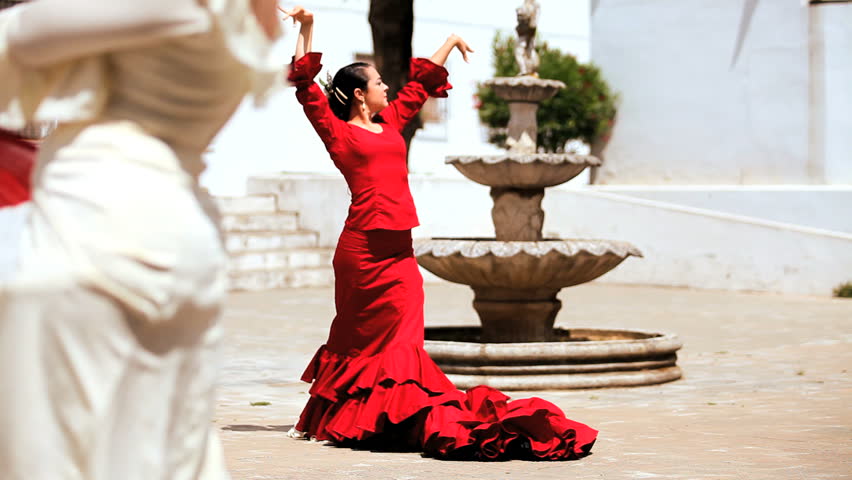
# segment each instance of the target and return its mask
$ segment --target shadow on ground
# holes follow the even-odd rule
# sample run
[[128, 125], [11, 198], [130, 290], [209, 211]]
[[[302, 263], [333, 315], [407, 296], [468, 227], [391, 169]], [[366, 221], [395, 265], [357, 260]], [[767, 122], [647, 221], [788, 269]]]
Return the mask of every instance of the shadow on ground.
[[221, 429], [224, 431], [249, 432], [264, 431], [287, 432], [295, 425], [260, 425], [240, 424], [225, 425]]

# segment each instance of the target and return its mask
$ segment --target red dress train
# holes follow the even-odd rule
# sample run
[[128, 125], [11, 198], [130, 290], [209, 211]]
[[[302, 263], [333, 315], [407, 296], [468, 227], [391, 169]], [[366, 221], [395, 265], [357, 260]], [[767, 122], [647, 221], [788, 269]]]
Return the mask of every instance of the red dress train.
[[312, 79], [321, 69], [319, 53], [310, 53], [292, 65], [289, 80], [297, 86], [297, 97], [352, 191], [352, 205], [334, 257], [336, 315], [326, 344], [320, 347], [301, 378], [311, 384], [310, 397], [295, 428], [309, 436], [358, 448], [418, 450], [436, 458], [492, 460], [518, 458], [557, 460], [576, 459], [589, 453], [598, 431], [568, 419], [557, 406], [539, 398], [515, 400], [490, 387], [480, 386], [464, 392], [457, 390], [424, 350], [423, 283], [412, 248], [411, 228], [419, 224], [408, 184], [404, 143], [399, 132], [429, 96], [444, 96], [450, 87], [445, 69], [425, 59], [412, 59], [410, 76], [412, 80], [376, 119], [384, 128], [378, 134], [336, 119], [330, 111], [326, 97]]

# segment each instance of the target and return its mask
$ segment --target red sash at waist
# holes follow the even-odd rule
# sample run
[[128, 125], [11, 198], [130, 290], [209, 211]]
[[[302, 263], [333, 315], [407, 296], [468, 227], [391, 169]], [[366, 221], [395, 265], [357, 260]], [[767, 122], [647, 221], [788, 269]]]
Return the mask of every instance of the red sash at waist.
[[37, 145], [11, 132], [0, 129], [0, 206], [11, 206], [29, 200], [31, 191], [30, 176], [34, 165], [37, 152]]

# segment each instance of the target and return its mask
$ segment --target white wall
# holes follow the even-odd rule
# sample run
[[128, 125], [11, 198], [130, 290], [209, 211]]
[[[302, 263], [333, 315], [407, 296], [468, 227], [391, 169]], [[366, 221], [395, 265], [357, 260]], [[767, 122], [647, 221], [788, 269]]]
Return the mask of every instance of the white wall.
[[800, 226], [852, 234], [852, 188], [840, 186], [776, 186], [772, 185], [764, 186], [664, 186], [614, 185], [612, 186], [598, 186], [595, 190], [626, 196], [651, 200], [677, 205], [702, 209]]
[[811, 155], [814, 170], [823, 176], [827, 184], [852, 184], [852, 114], [852, 19], [852, 3], [815, 5], [810, 8], [811, 52]]
[[[852, 231], [828, 231], [832, 224], [808, 226], [812, 212], [834, 212], [839, 218], [834, 225], [849, 226], [849, 206], [852, 202], [852, 189], [786, 195], [780, 191], [763, 201], [765, 192], [747, 189], [723, 191], [648, 190], [644, 199], [636, 189], [617, 193], [609, 187], [572, 188], [561, 186], [547, 190], [543, 204], [545, 219], [543, 233], [550, 238], [597, 238], [632, 242], [646, 255], [644, 259], [630, 258], [612, 272], [602, 277], [601, 281], [733, 290], [750, 290], [828, 296], [835, 285], [852, 280]], [[417, 174], [411, 178], [411, 186], [421, 224], [414, 232], [415, 237], [494, 237], [490, 213], [492, 205], [487, 188], [464, 179], [443, 179]], [[277, 195], [279, 208], [301, 212], [300, 223], [304, 228], [319, 231], [322, 246], [333, 247], [345, 220], [350, 197], [340, 176], [280, 176], [253, 177], [249, 183], [249, 192]], [[707, 207], [724, 205], [729, 211], [712, 210]], [[772, 219], [767, 211], [787, 216]], [[679, 204], [659, 200], [667, 198]]]
[[[515, 10], [522, 0], [473, 0], [467, 1], [430, 0], [415, 2], [415, 27], [412, 47], [415, 56], [430, 56], [451, 32], [464, 37], [476, 51], [468, 65], [454, 54], [447, 64], [454, 87], [447, 102], [448, 118], [446, 125], [424, 131], [413, 140], [410, 159], [412, 172], [458, 177], [454, 169], [443, 166], [444, 157], [451, 154], [484, 153], [495, 150], [486, 141], [486, 132], [479, 122], [473, 99], [477, 83], [493, 76], [491, 42], [497, 30], [514, 34]], [[255, 108], [250, 101], [245, 102], [216, 139], [206, 157], [208, 168], [202, 178], [203, 185], [216, 195], [242, 195], [248, 176], [282, 171], [293, 172], [336, 173], [318, 138], [305, 118], [290, 88], [277, 93], [264, 108]], [[372, 40], [367, 15], [369, 4], [368, 0], [310, 0], [301, 3], [316, 13], [314, 49], [323, 52], [324, 69], [331, 71], [352, 62], [354, 53], [372, 53]], [[589, 13], [588, 0], [539, 0], [542, 11], [539, 30], [541, 37], [553, 46], [575, 54], [582, 60], [588, 59]], [[287, 40], [294, 46], [297, 31], [288, 25]]]
[[605, 163], [599, 172], [598, 183], [659, 184], [741, 184], [822, 183], [821, 171], [809, 164], [809, 7], [799, 0], [594, 0], [591, 19], [592, 60], [602, 67], [603, 75], [623, 97], [612, 138], [604, 153]]
[[551, 228], [559, 228], [563, 236], [620, 239], [629, 241], [643, 251], [644, 259], [630, 258], [599, 281], [645, 285], [661, 285], [739, 291], [759, 291], [806, 295], [830, 296], [833, 288], [852, 279], [852, 234], [824, 231], [786, 224], [616, 195], [590, 188], [557, 191], [546, 200], [545, 209], [551, 220]]

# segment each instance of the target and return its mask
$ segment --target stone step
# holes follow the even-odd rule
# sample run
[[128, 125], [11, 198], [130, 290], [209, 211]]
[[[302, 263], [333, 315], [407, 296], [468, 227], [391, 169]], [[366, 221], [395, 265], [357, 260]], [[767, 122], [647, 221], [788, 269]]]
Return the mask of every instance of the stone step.
[[264, 269], [248, 271], [235, 271], [229, 272], [230, 290], [261, 290], [283, 288], [326, 287], [334, 285], [334, 275], [332, 266], [324, 267], [288, 269]]
[[214, 198], [221, 212], [225, 215], [256, 213], [273, 213], [277, 211], [276, 204], [276, 199], [274, 195], [264, 195], [253, 195], [237, 197], [232, 197], [222, 196]]
[[227, 250], [231, 255], [246, 252], [259, 252], [272, 250], [287, 249], [312, 248], [317, 247], [318, 243], [318, 235], [316, 232], [300, 230], [289, 232], [232, 232], [227, 234], [225, 240]]
[[293, 212], [275, 212], [271, 213], [252, 213], [230, 214], [224, 215], [222, 219], [222, 226], [226, 232], [257, 232], [276, 231], [292, 232], [299, 230], [299, 217], [297, 213]]
[[250, 271], [262, 269], [271, 270], [287, 268], [307, 268], [326, 267], [331, 266], [334, 250], [325, 248], [298, 248], [296, 249], [260, 251], [254, 251], [232, 254], [230, 264], [231, 271]]

